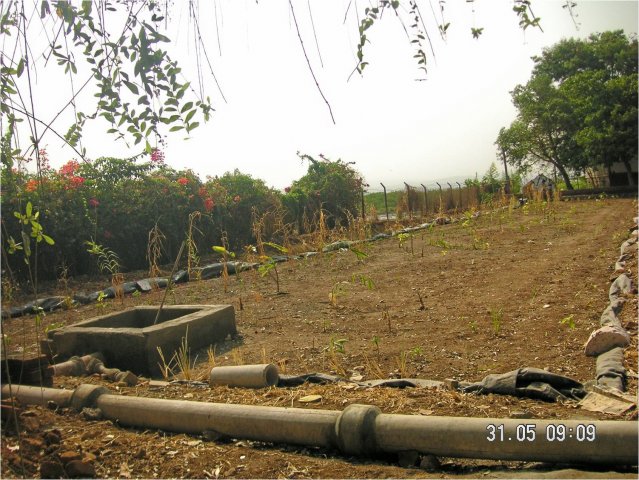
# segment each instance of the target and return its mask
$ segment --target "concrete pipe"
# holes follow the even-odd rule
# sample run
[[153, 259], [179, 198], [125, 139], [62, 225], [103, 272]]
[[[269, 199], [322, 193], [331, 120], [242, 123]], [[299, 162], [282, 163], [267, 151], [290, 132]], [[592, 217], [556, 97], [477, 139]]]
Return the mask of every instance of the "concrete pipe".
[[73, 390], [67, 390], [15, 384], [10, 385], [6, 384], [2, 386], [1, 393], [3, 399], [14, 397], [23, 405], [37, 405], [46, 406], [50, 400], [62, 408], [69, 407], [71, 403], [71, 399], [74, 392]]
[[[211, 431], [226, 437], [329, 448], [338, 448], [346, 455], [374, 455], [381, 452], [389, 453], [410, 451], [441, 456], [505, 460], [608, 465], [637, 465], [637, 422], [615, 421], [512, 419], [488, 419], [449, 417], [432, 417], [382, 414], [376, 406], [350, 405], [343, 411], [233, 405], [176, 400], [167, 400], [113, 395], [105, 388], [93, 385], [81, 385], [73, 392], [44, 388], [19, 386], [13, 393], [22, 403], [36, 403], [71, 396], [71, 406], [79, 411], [85, 407], [100, 408], [104, 417], [124, 425], [195, 434]], [[8, 388], [3, 386], [2, 395], [8, 395]]]
[[219, 385], [224, 385], [236, 387], [253, 388], [262, 388], [276, 385], [279, 379], [279, 372], [277, 367], [272, 364], [261, 364], [257, 365], [225, 366], [211, 368], [209, 379], [210, 386]]
[[374, 429], [377, 449], [386, 452], [397, 452], [405, 450], [414, 450], [439, 456], [559, 463], [576, 463], [634, 465], [638, 463], [637, 422], [624, 421], [555, 420], [530, 419], [505, 419], [409, 416], [380, 414], [375, 418]]

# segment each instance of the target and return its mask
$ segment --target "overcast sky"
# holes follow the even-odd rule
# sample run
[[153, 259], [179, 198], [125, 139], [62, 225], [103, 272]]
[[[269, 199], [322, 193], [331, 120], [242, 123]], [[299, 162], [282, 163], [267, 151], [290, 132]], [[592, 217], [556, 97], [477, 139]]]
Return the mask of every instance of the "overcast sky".
[[[353, 162], [371, 186], [370, 191], [381, 190], [380, 181], [388, 187], [401, 187], [404, 181], [416, 185], [444, 178], [480, 177], [497, 158], [494, 142], [500, 127], [509, 125], [516, 113], [511, 103], [509, 91], [529, 78], [533, 66], [530, 56], [566, 37], [585, 37], [594, 32], [622, 28], [626, 33], [637, 32], [637, 2], [578, 0], [575, 11], [579, 30], [560, 1], [532, 1], [534, 13], [541, 18], [542, 31], [530, 29], [522, 32], [509, 0], [477, 0], [474, 5], [461, 0], [448, 0], [443, 17], [451, 22], [445, 42], [438, 36], [431, 7], [439, 8], [436, 0], [418, 2], [434, 45], [435, 58], [429, 57], [428, 74], [423, 82], [404, 30], [389, 11], [369, 32], [364, 54], [369, 63], [362, 78], [357, 73], [347, 80], [356, 63], [357, 22], [352, 5], [343, 23], [349, 1], [310, 0], [319, 53], [310, 20], [308, 0], [292, 0], [309, 60], [336, 119], [334, 124], [306, 64], [287, 1], [217, 0], [200, 2], [200, 21], [209, 56], [226, 101], [205, 71], [205, 87], [215, 109], [211, 121], [195, 130], [187, 141], [180, 134], [167, 137], [166, 162], [176, 168], [191, 168], [203, 178], [207, 175], [219, 175], [236, 168], [281, 189], [304, 174], [308, 165], [301, 163], [296, 152]], [[167, 33], [174, 41], [170, 53], [184, 65], [184, 71], [195, 80], [194, 52], [185, 2], [175, 1]], [[137, 153], [103, 133], [108, 127], [103, 122], [86, 129], [85, 143], [90, 159], [102, 156], [128, 156]], [[36, 102], [57, 111], [63, 98], [52, 94], [50, 79], [40, 74]], [[62, 149], [57, 138], [50, 136], [45, 139], [54, 167], [75, 156], [71, 151]], [[484, 27], [483, 35], [476, 41], [469, 32], [472, 27]], [[359, 0], [360, 16], [367, 1]]]

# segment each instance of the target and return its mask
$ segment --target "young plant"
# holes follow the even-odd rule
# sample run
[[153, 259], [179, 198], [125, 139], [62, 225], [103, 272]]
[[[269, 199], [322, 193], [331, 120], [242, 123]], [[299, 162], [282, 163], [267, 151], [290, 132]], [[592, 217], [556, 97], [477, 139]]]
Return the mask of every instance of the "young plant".
[[500, 333], [503, 319], [503, 312], [501, 308], [497, 310], [495, 309], [490, 309], [491, 325], [492, 323], [493, 332], [497, 335]]
[[[189, 216], [189, 220], [186, 243], [187, 245], [187, 270], [189, 274], [189, 278], [191, 278], [192, 271], [196, 269], [199, 265], [200, 260], [196, 243], [194, 239], [194, 230], [202, 234], [202, 231], [195, 226], [195, 221], [202, 217], [200, 211], [193, 211]], [[201, 272], [198, 270], [195, 276], [197, 280], [201, 280]]]
[[[222, 273], [224, 288], [224, 293], [227, 293], [228, 283], [228, 272], [227, 263], [229, 258], [235, 258], [235, 254], [229, 251], [223, 246], [213, 246], [212, 249], [214, 252], [222, 254], [223, 258], [223, 269]], [[225, 238], [223, 236], [223, 241]]]
[[215, 356], [216, 352], [215, 353], [216, 348], [215, 345], [209, 345], [207, 352], [208, 365], [210, 369], [214, 368], [216, 365], [216, 360]]
[[329, 293], [329, 300], [332, 306], [335, 307], [338, 305], [338, 298], [346, 293], [346, 287], [349, 283], [345, 281], [341, 281], [339, 282], [335, 282], [331, 288], [331, 290]]
[[111, 276], [111, 283], [115, 290], [117, 296], [123, 303], [123, 295], [122, 286], [124, 279], [120, 271], [120, 260], [117, 254], [111, 250], [97, 243], [93, 241], [86, 241], [85, 244], [89, 247], [87, 252], [95, 256], [100, 271], [104, 273], [108, 272]]
[[408, 361], [409, 353], [408, 351], [401, 351], [396, 361], [401, 378], [407, 378], [408, 376], [408, 370], [407, 365]]
[[153, 228], [148, 232], [147, 253], [147, 259], [149, 266], [148, 274], [151, 278], [159, 276], [161, 272], [159, 265], [160, 260], [162, 256], [162, 252], [164, 249], [163, 242], [167, 239], [159, 228], [157, 221]]
[[377, 336], [373, 336], [373, 337], [371, 340], [371, 341], [375, 348], [378, 359], [380, 355], [380, 347], [379, 349], [380, 338]]
[[574, 314], [571, 314], [561, 320], [559, 324], [566, 325], [572, 330], [575, 329], [576, 325], [574, 319]]
[[[281, 294], [280, 288], [279, 275], [277, 268], [277, 262], [273, 257], [263, 254], [260, 259], [264, 262], [258, 267], [259, 274], [263, 277], [267, 275], [275, 279], [276, 285], [276, 293]], [[289, 250], [282, 246], [275, 243], [269, 242], [263, 242], [263, 245], [269, 246], [282, 253], [287, 253]]]
[[190, 349], [188, 345], [188, 326], [185, 335], [181, 340], [181, 344], [174, 356], [176, 368], [184, 380], [193, 380], [193, 368], [196, 361], [191, 362], [190, 355]]
[[161, 347], [157, 346], [156, 348], [161, 361], [157, 363], [160, 369], [161, 374], [165, 381], [168, 381], [170, 377], [174, 376], [172, 361], [174, 360], [172, 359], [167, 363], [163, 352]]

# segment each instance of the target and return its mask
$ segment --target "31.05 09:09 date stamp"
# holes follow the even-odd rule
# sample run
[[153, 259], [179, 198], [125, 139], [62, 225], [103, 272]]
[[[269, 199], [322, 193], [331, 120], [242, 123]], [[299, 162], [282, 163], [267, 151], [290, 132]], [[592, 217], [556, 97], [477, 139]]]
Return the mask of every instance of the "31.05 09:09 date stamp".
[[487, 432], [486, 438], [490, 442], [507, 442], [511, 441], [520, 442], [533, 442], [537, 441], [556, 442], [562, 442], [570, 440], [580, 442], [594, 442], [596, 439], [596, 426], [593, 424], [578, 424], [572, 428], [562, 424], [547, 424], [544, 428], [540, 425], [542, 435], [538, 435], [536, 424], [531, 423], [529, 424], [520, 424], [516, 426], [514, 434], [507, 433], [504, 424], [488, 424], [486, 428]]

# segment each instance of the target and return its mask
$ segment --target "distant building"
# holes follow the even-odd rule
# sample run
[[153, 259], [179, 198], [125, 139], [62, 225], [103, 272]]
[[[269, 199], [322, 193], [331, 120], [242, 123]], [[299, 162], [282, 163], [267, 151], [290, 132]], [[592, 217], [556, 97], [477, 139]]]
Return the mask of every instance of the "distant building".
[[553, 180], [543, 174], [539, 174], [534, 178], [530, 181], [525, 184], [522, 188], [523, 192], [526, 197], [531, 198], [541, 195], [547, 198], [552, 198], [556, 186]]
[[608, 166], [600, 164], [593, 167], [589, 167], [584, 170], [585, 175], [592, 188], [623, 187], [638, 185], [638, 164], [637, 155], [629, 161], [625, 162], [621, 161], [615, 162]]

